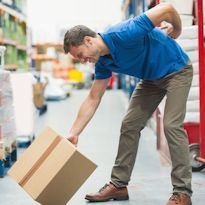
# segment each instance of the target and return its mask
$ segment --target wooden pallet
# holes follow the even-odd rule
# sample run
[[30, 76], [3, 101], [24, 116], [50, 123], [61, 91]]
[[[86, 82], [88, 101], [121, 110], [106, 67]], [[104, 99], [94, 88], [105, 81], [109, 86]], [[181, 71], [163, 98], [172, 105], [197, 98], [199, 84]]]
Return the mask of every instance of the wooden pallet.
[[4, 177], [6, 174], [8, 170], [17, 159], [17, 150], [16, 141], [14, 142], [10, 144], [12, 145], [5, 147], [3, 143], [0, 144], [0, 177]]

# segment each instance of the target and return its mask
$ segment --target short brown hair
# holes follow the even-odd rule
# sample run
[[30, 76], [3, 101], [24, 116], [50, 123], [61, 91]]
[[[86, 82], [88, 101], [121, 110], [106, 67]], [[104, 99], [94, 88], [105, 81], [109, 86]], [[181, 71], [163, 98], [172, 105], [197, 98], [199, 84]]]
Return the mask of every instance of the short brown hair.
[[71, 28], [65, 33], [64, 40], [64, 49], [65, 53], [68, 53], [70, 50], [71, 46], [78, 46], [83, 44], [84, 37], [87, 36], [95, 37], [97, 36], [96, 32], [93, 31], [89, 28], [83, 25], [78, 25]]

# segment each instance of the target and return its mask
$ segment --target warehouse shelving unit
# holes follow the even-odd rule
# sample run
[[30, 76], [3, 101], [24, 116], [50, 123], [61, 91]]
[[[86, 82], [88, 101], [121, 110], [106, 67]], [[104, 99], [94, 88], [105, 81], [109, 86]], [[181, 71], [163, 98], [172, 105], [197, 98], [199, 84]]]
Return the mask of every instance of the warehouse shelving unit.
[[50, 74], [55, 78], [59, 78], [64, 80], [68, 82], [69, 81], [74, 83], [75, 81], [77, 84], [81, 84], [83, 80], [83, 74], [80, 70], [75, 67], [75, 63], [79, 63], [70, 55], [66, 55], [63, 50], [63, 44], [61, 43], [46, 43], [42, 44], [37, 44], [33, 45], [32, 50], [33, 50], [32, 55], [32, 66], [36, 72], [41, 73], [45, 73]]
[[205, 168], [205, 92], [204, 94], [205, 88], [205, 55], [204, 36], [204, 23], [203, 4], [203, 0], [197, 0], [198, 16], [198, 35], [199, 55], [199, 79], [200, 91], [199, 89], [200, 97], [200, 114], [199, 133], [199, 142], [200, 151], [199, 153], [195, 152], [193, 156], [193, 160], [196, 160], [200, 162], [201, 163], [201, 167], [200, 165], [199, 170]]
[[[63, 47], [62, 43], [42, 43], [40, 44], [34, 44], [32, 47], [32, 67], [34, 67], [36, 71], [41, 71], [42, 67], [42, 63], [45, 62], [54, 62], [58, 61], [59, 56], [59, 53], [63, 53]], [[49, 52], [49, 48], [50, 50], [52, 52]]]
[[15, 70], [20, 69], [27, 70], [28, 68], [27, 42], [27, 22], [26, 17], [21, 6], [23, 0], [20, 0], [18, 4], [14, 3], [18, 1], [10, 1], [13, 3], [9, 5], [7, 4], [0, 3], [0, 45], [5, 45], [7, 49], [6, 51], [5, 58], [5, 69], [14, 71]]
[[28, 69], [27, 40], [27, 22], [25, 12], [25, 6], [26, 0], [14, 0], [10, 1], [0, 0], [0, 34], [1, 60], [0, 58], [2, 73], [1, 71], [0, 96], [0, 111], [1, 109], [0, 121], [1, 122], [0, 129], [0, 177], [4, 177], [8, 169], [16, 160], [17, 156], [16, 125], [16, 121], [14, 111], [14, 98], [12, 84], [12, 75], [17, 73], [11, 73], [4, 70], [12, 71], [21, 70], [25, 71]]

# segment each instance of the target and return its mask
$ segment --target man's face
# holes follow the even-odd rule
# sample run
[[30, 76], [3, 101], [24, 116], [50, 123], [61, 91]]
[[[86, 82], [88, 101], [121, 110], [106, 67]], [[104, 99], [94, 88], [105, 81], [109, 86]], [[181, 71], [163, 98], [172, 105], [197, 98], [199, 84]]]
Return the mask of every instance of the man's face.
[[70, 53], [74, 58], [78, 59], [81, 63], [85, 63], [89, 62], [92, 63], [96, 63], [100, 57], [100, 52], [97, 46], [95, 39], [91, 37], [86, 36], [84, 39], [84, 40], [83, 44], [79, 46], [71, 47], [70, 52]]

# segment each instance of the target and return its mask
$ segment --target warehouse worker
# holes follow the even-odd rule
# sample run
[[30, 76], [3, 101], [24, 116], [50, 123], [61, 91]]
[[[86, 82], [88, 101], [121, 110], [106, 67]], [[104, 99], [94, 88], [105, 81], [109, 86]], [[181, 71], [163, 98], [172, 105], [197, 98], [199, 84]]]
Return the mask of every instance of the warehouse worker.
[[[160, 4], [140, 15], [110, 27], [107, 32], [98, 34], [84, 26], [75, 26], [66, 32], [64, 40], [64, 47], [65, 53], [69, 52], [73, 57], [78, 59], [82, 63], [90, 62], [95, 63], [95, 79], [88, 96], [82, 104], [76, 119], [70, 131], [68, 138], [73, 144], [77, 144], [79, 136], [93, 116], [100, 103], [102, 97], [107, 87], [108, 81], [111, 76], [112, 72], [121, 73], [136, 77], [142, 79], [138, 84], [132, 95], [127, 113], [122, 122], [120, 140], [116, 160], [112, 170], [111, 181], [102, 188], [96, 193], [86, 195], [86, 200], [97, 202], [112, 200], [126, 200], [129, 198], [127, 188], [135, 162], [141, 130], [145, 127], [147, 121], [155, 110], [165, 95], [167, 97], [165, 106], [164, 117], [164, 130], [169, 147], [172, 164], [171, 178], [173, 187], [173, 193], [166, 205], [191, 205], [191, 197], [192, 193], [191, 182], [192, 173], [189, 158], [188, 140], [183, 126], [183, 122], [186, 110], [186, 103], [191, 84], [193, 73], [188, 57], [175, 41], [181, 32], [181, 22], [178, 14], [171, 4], [170, 3]], [[157, 28], [163, 21], [167, 22], [167, 34]]]

